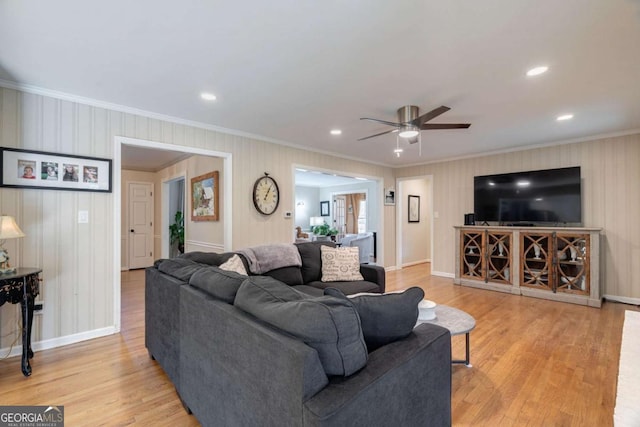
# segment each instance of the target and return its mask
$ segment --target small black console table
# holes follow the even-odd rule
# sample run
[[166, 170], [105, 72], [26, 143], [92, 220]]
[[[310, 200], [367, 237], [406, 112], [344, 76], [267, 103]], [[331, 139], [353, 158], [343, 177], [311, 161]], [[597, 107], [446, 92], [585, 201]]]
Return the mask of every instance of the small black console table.
[[0, 307], [6, 302], [14, 304], [21, 303], [22, 319], [22, 361], [21, 365], [23, 376], [31, 376], [31, 368], [29, 359], [33, 357], [33, 352], [31, 348], [31, 331], [33, 319], [34, 303], [35, 298], [39, 293], [39, 275], [43, 269], [22, 267], [17, 268], [15, 272], [0, 274]]

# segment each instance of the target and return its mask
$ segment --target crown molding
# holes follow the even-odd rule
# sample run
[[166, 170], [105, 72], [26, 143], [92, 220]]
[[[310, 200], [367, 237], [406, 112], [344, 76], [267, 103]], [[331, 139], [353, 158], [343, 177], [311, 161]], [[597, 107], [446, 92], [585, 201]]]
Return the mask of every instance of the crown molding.
[[347, 156], [326, 150], [303, 146], [299, 144], [241, 131], [190, 120], [109, 102], [53, 90], [31, 85], [13, 82], [8, 80], [0, 79], [0, 87], [17, 90], [22, 92], [39, 95], [61, 100], [79, 103], [85, 105], [139, 116], [197, 128], [256, 140], [284, 146], [309, 152], [311, 152], [363, 163], [386, 167], [394, 167], [389, 164], [363, 160], [363, 159], [351, 156]]

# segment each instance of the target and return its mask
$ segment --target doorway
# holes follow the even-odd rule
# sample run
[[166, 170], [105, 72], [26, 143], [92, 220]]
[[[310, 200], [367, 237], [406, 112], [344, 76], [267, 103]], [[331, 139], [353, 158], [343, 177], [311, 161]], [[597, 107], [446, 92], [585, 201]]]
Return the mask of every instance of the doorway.
[[[396, 239], [396, 263], [398, 269], [413, 265], [431, 262], [433, 256], [432, 252], [433, 248], [433, 175], [424, 176], [397, 178], [396, 207], [397, 234]], [[414, 203], [418, 203], [418, 217], [409, 219], [409, 195]]]
[[114, 136], [113, 170], [117, 172], [113, 174], [113, 215], [114, 221], [113, 225], [114, 233], [112, 245], [113, 249], [113, 275], [114, 279], [113, 288], [113, 319], [115, 333], [120, 332], [122, 315], [121, 314], [121, 278], [122, 248], [121, 244], [122, 228], [122, 180], [121, 176], [122, 164], [122, 146], [142, 147], [157, 152], [170, 151], [221, 158], [223, 162], [223, 171], [221, 179], [225, 196], [225, 202], [222, 209], [225, 220], [223, 234], [223, 250], [228, 252], [232, 250], [233, 196], [232, 186], [233, 169], [231, 153], [217, 151], [187, 146], [183, 146], [125, 137]]
[[337, 229], [339, 234], [357, 234], [367, 232], [367, 191], [363, 192], [350, 192], [346, 193], [338, 192], [332, 194], [334, 208], [332, 213], [333, 221], [333, 227]]
[[[364, 193], [366, 201], [362, 213], [367, 215], [359, 220], [361, 231], [371, 231], [374, 236], [374, 250], [376, 261], [379, 265], [384, 265], [385, 260], [384, 245], [384, 193], [383, 189], [384, 178], [379, 176], [371, 176], [318, 168], [304, 165], [292, 164], [294, 204], [295, 212], [293, 228], [299, 227], [304, 231], [310, 231], [310, 225], [314, 220], [327, 218], [321, 216], [321, 204], [332, 200], [328, 221], [335, 221], [334, 228], [341, 219], [335, 217], [334, 210], [343, 210], [338, 198], [334, 206], [333, 199], [343, 194]], [[348, 213], [345, 198], [345, 226]]]
[[[180, 176], [163, 182], [163, 194], [167, 196], [163, 198], [162, 214], [163, 216], [163, 224], [174, 224], [177, 212], [181, 212], [183, 219], [186, 215], [185, 194], [185, 186], [186, 176]], [[162, 258], [169, 258], [177, 256], [180, 252], [177, 244], [171, 242], [169, 237], [165, 238], [163, 235], [162, 244]], [[185, 227], [187, 225], [185, 221]]]

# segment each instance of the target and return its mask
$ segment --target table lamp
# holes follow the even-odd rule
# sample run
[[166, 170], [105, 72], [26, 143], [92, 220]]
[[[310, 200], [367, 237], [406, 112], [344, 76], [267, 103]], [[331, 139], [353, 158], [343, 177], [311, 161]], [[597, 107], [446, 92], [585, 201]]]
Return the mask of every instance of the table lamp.
[[313, 231], [315, 226], [319, 226], [324, 224], [324, 218], [322, 217], [310, 217], [310, 228], [313, 233]]
[[25, 237], [25, 235], [16, 223], [14, 218], [3, 214], [0, 218], [0, 274], [3, 274], [15, 272], [16, 268], [11, 266], [10, 268], [8, 251], [3, 247], [6, 239]]

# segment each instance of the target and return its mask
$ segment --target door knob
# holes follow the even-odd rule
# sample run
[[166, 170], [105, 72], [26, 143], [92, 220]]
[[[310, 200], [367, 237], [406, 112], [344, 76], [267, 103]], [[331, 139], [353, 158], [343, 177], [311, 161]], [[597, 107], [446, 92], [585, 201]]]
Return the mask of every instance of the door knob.
[[134, 229], [131, 229], [130, 232], [133, 233], [135, 232]]

